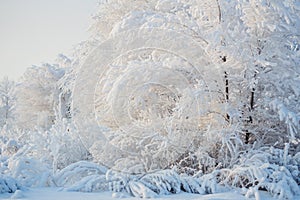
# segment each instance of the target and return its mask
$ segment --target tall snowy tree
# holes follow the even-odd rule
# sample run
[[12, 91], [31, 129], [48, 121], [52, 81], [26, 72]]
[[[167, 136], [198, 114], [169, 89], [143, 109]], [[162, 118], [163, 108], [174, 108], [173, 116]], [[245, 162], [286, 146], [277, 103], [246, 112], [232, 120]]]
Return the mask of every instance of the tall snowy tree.
[[16, 90], [17, 96], [17, 105], [16, 109], [17, 117], [17, 124], [19, 128], [32, 130], [36, 128], [48, 129], [54, 124], [55, 118], [55, 108], [59, 93], [57, 89], [57, 83], [60, 78], [64, 75], [64, 70], [55, 68], [56, 67], [49, 64], [45, 64], [39, 67], [35, 66], [27, 69], [22, 78], [21, 83], [17, 86]]
[[12, 123], [14, 122], [15, 116], [15, 112], [14, 114], [16, 103], [15, 84], [15, 82], [8, 79], [8, 77], [5, 77], [1, 80], [0, 85], [0, 129], [4, 126], [10, 125], [14, 125]]
[[[233, 167], [240, 157], [242, 152], [249, 148], [272, 147], [284, 149], [284, 143], [290, 143], [293, 148], [299, 143], [299, 108], [298, 104], [299, 62], [299, 6], [296, 1], [265, 1], [261, 0], [215, 1], [184, 1], [179, 0], [157, 1], [133, 1], [111, 0], [100, 4], [93, 28], [95, 37], [99, 40], [99, 49], [103, 41], [102, 55], [120, 47], [119, 57], [113, 57], [109, 54], [98, 62], [100, 55], [94, 56], [92, 51], [86, 52], [90, 55], [90, 62], [77, 71], [77, 93], [73, 94], [87, 109], [77, 115], [81, 127], [81, 119], [97, 118], [92, 124], [87, 123], [86, 127], [96, 126], [96, 131], [107, 136], [97, 138], [90, 129], [83, 130], [81, 134], [88, 147], [92, 144], [91, 151], [95, 159], [117, 169], [134, 168], [141, 170], [141, 165], [151, 165], [151, 159], [158, 161], [152, 165], [159, 168], [178, 164], [186, 170], [190, 164], [195, 172], [200, 170], [206, 174], [219, 167]], [[158, 36], [162, 40], [171, 38], [171, 31], [187, 36], [181, 38], [174, 34], [180, 47], [187, 51], [178, 53], [176, 44], [170, 49], [161, 42], [161, 47], [152, 49]], [[195, 50], [199, 59], [205, 53], [206, 57], [195, 65], [189, 66], [196, 57], [192, 52], [188, 56], [187, 38], [193, 38], [194, 43], [203, 48], [205, 52]], [[189, 97], [178, 85], [190, 86], [186, 82], [192, 85]], [[197, 101], [197, 114], [186, 111], [194, 107], [191, 98]], [[187, 149], [185, 140], [182, 134], [188, 135], [193, 141]], [[96, 64], [100, 65], [111, 59], [104, 67], [98, 70]], [[205, 61], [210, 62], [212, 67], [205, 69]], [[132, 50], [130, 45], [140, 47]], [[151, 32], [159, 33], [156, 38]], [[164, 34], [156, 30], [166, 30]], [[76, 100], [74, 110], [78, 109]], [[137, 157], [145, 158], [142, 162]], [[79, 91], [86, 95], [78, 95]], [[158, 125], [162, 120], [164, 125]], [[147, 38], [150, 34], [154, 38]], [[146, 46], [137, 46], [142, 43]]]

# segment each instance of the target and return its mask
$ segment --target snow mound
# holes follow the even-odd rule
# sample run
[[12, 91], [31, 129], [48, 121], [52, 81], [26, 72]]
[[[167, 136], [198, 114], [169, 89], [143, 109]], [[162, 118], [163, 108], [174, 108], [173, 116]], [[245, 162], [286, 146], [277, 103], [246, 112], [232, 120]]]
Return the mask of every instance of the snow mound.
[[26, 196], [22, 193], [24, 192], [20, 190], [16, 190], [12, 196], [11, 195], [11, 199], [20, 199], [25, 197]]

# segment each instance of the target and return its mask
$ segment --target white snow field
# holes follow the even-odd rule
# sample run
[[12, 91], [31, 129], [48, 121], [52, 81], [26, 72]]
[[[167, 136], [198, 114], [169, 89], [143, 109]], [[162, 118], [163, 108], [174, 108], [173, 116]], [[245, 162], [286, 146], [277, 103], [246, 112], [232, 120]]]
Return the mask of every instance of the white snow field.
[[[6, 200], [10, 199], [37, 200], [114, 200], [118, 199], [129, 200], [139, 200], [140, 198], [133, 197], [129, 197], [128, 194], [120, 193], [103, 192], [99, 193], [70, 192], [62, 191], [58, 188], [37, 188], [33, 189], [29, 189], [24, 191], [18, 191], [14, 194], [0, 194], [0, 199]], [[200, 200], [248, 200], [255, 199], [255, 197], [250, 198], [246, 198], [246, 197], [240, 194], [233, 192], [229, 192], [225, 193], [218, 193], [214, 194], [204, 195], [185, 193], [181, 193], [173, 195], [163, 195], [156, 198], [147, 198], [150, 200]], [[260, 191], [259, 196], [259, 200], [275, 200], [268, 194]], [[300, 199], [300, 196], [296, 196], [295, 199]]]

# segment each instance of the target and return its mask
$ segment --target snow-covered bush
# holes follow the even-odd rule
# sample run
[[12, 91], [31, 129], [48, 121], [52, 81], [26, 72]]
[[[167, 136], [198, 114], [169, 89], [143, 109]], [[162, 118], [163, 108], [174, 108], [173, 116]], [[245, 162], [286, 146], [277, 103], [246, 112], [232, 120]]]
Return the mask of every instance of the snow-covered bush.
[[73, 163], [84, 160], [88, 160], [90, 156], [88, 151], [83, 145], [80, 139], [80, 136], [74, 124], [67, 122], [67, 119], [63, 119], [59, 122], [57, 121], [54, 126], [50, 129], [49, 134], [49, 139], [50, 143], [49, 146], [49, 152], [53, 160], [53, 168], [54, 172], [62, 169]]
[[47, 164], [33, 158], [19, 157], [16, 156], [11, 158], [8, 161], [8, 169], [12, 176], [14, 178], [23, 186], [32, 187], [53, 186], [53, 180], [50, 168]]
[[21, 188], [20, 184], [14, 179], [13, 178], [8, 176], [4, 176], [0, 174], [0, 194], [3, 193], [13, 193], [17, 190]]
[[7, 141], [2, 150], [2, 154], [6, 155], [10, 155], [11, 156], [15, 154], [19, 150], [20, 146], [17, 142], [17, 141], [10, 139], [12, 140]]
[[102, 186], [101, 184], [101, 180], [106, 178], [105, 174], [106, 174], [107, 169], [104, 167], [94, 163], [85, 161], [81, 161], [72, 164], [63, 169], [59, 171], [54, 175], [54, 179], [57, 186], [63, 186], [69, 188], [71, 189], [69, 190], [84, 191], [93, 191], [102, 190], [104, 189], [100, 187], [106, 187], [104, 182]]
[[2, 150], [0, 162], [0, 174], [6, 174], [12, 177], [17, 180], [20, 185], [25, 186], [32, 187], [49, 186], [53, 185], [51, 172], [51, 160], [48, 152], [45, 145], [45, 141], [41, 136], [40, 132], [36, 131], [37, 132], [25, 132], [24, 135], [20, 135], [18, 141], [11, 139], [5, 139], [2, 146]]
[[191, 177], [184, 175], [182, 176], [178, 174], [173, 170], [163, 170], [143, 175], [134, 175], [108, 170], [104, 167], [98, 165], [94, 163], [83, 161], [72, 164], [55, 174], [54, 179], [57, 186], [64, 187], [66, 191], [79, 191], [86, 192], [107, 191], [111, 191], [115, 193], [126, 193], [138, 197], [144, 198], [155, 197], [159, 195], [174, 194], [182, 192], [187, 192], [201, 194], [216, 192], [217, 190], [216, 182], [211, 182], [206, 179], [206, 183], [204, 185], [201, 179]]
[[250, 150], [250, 152], [246, 152], [241, 154], [235, 164], [230, 168], [223, 168], [214, 170], [212, 173], [202, 176], [199, 178], [204, 185], [207, 180], [209, 184], [213, 183], [225, 186], [226, 187], [237, 187], [247, 189], [251, 192], [255, 190], [265, 190], [269, 192], [274, 196], [280, 199], [292, 199], [294, 195], [299, 195], [300, 191], [298, 183], [299, 171], [299, 164], [297, 160], [286, 152], [280, 149], [276, 149], [272, 148], [263, 148], [259, 150]]
[[181, 190], [181, 183], [179, 178], [177, 174], [172, 172], [173, 171], [165, 170], [167, 171], [163, 171], [155, 173], [152, 174], [152, 173], [146, 175], [142, 177], [139, 181], [140, 182], [150, 189], [158, 194], [164, 194], [164, 195], [173, 193], [175, 194], [180, 192]]
[[178, 194], [176, 193], [184, 192], [200, 194], [205, 194], [214, 193], [220, 191], [220, 189], [213, 177], [210, 179], [206, 177], [205, 179], [201, 179], [194, 177], [184, 175], [180, 175], [173, 170], [161, 170], [159, 171], [150, 173], [143, 175], [130, 175], [122, 173], [118, 173], [112, 172], [107, 174], [107, 179], [110, 183], [110, 190], [117, 192], [126, 192], [134, 196], [142, 198], [148, 198], [155, 197], [159, 195]]

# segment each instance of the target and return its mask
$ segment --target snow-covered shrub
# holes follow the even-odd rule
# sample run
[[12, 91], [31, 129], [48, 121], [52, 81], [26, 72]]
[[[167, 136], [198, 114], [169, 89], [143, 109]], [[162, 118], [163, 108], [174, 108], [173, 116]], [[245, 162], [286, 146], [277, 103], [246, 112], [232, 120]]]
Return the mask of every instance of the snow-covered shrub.
[[143, 198], [153, 198], [157, 197], [157, 194], [152, 190], [147, 187], [142, 183], [137, 181], [130, 181], [129, 183], [129, 187], [132, 195], [136, 197]]
[[136, 176], [129, 174], [121, 172], [110, 170], [108, 170], [106, 174], [106, 180], [108, 181], [109, 185], [109, 190], [115, 192], [126, 192], [130, 194], [131, 194], [130, 190], [128, 186], [128, 185], [131, 180], [135, 180], [135, 178]]
[[91, 191], [104, 190], [108, 187], [107, 186], [102, 180], [106, 180], [106, 173], [107, 169], [104, 167], [94, 163], [85, 161], [79, 161], [68, 166], [57, 172], [54, 176], [55, 185], [70, 188], [70, 190], [85, 191]]
[[164, 170], [154, 173], [152, 173], [144, 175], [139, 181], [140, 182], [144, 185], [149, 188], [156, 193], [165, 195], [168, 194], [175, 194], [180, 192], [181, 190], [181, 183], [180, 178], [177, 173], [171, 170]]
[[65, 190], [68, 191], [72, 191], [89, 192], [95, 192], [104, 191], [108, 191], [108, 183], [105, 175], [89, 175], [74, 183], [73, 185], [65, 187], [64, 191]]
[[0, 194], [3, 193], [13, 193], [17, 190], [22, 188], [21, 187], [19, 183], [13, 178], [8, 176], [5, 176], [0, 174]]
[[22, 135], [19, 138], [20, 142], [22, 146], [12, 159], [16, 159], [24, 157], [27, 158], [31, 159], [32, 158], [50, 166], [52, 165], [52, 159], [50, 147], [50, 133], [46, 131], [38, 129], [30, 131], [24, 131]]
[[49, 155], [49, 151], [47, 151], [47, 145], [45, 135], [38, 131], [34, 131], [30, 132], [26, 132], [17, 139], [19, 139], [18, 143], [16, 140], [8, 140], [4, 146], [3, 151], [3, 155], [1, 162], [3, 173], [8, 174], [14, 178], [23, 186], [34, 187], [49, 186], [53, 186], [51, 171], [51, 163]]
[[294, 195], [300, 195], [300, 190], [296, 180], [299, 175], [299, 164], [293, 157], [286, 155], [290, 158], [284, 157], [284, 150], [276, 149], [272, 148], [263, 148], [259, 150], [253, 150], [249, 152], [246, 152], [240, 155], [239, 159], [231, 168], [223, 168], [214, 170], [212, 173], [200, 177], [201, 182], [205, 185], [206, 183], [214, 185], [218, 184], [227, 187], [232, 187], [247, 188], [250, 190], [265, 190], [272, 194], [272, 195], [281, 199], [292, 199]]
[[178, 175], [174, 170], [164, 170], [142, 175], [132, 175], [109, 170], [104, 173], [106, 169], [93, 163], [85, 162], [78, 162], [71, 165], [62, 170], [55, 176], [56, 184], [59, 186], [63, 186], [65, 191], [79, 191], [86, 192], [107, 191], [111, 191], [115, 193], [126, 193], [135, 197], [146, 198], [155, 197], [159, 195], [176, 194], [176, 193], [185, 192], [201, 194], [216, 192], [217, 190], [216, 182], [206, 179], [206, 183], [202, 183], [202, 179], [190, 177], [185, 175], [184, 176]]
[[237, 131], [235, 126], [218, 131], [210, 131], [206, 132], [204, 136], [201, 137], [202, 141], [194, 141], [195, 144], [184, 154], [169, 166], [174, 168], [179, 174], [186, 174], [190, 176], [195, 176], [199, 177], [205, 174], [208, 174], [212, 172], [216, 169], [225, 168], [231, 168], [238, 161], [240, 154], [244, 151], [245, 147], [242, 141], [242, 136], [238, 130]]
[[[217, 191], [212, 189], [208, 182], [205, 186], [201, 179], [189, 176], [177, 174], [175, 170], [162, 170], [142, 175], [135, 175], [125, 174], [121, 172], [108, 171], [106, 175], [110, 186], [109, 189], [114, 192], [125, 192], [134, 196], [144, 198], [156, 197], [158, 195], [163, 195], [174, 194], [182, 192], [194, 193], [199, 194], [205, 194]], [[217, 188], [216, 182], [210, 182], [211, 185], [215, 185], [211, 187]]]
[[10, 156], [13, 155], [19, 150], [20, 146], [17, 142], [17, 141], [10, 139], [12, 140], [7, 141], [7, 142], [4, 147], [3, 150], [3, 154], [10, 155]]
[[110, 190], [117, 192], [126, 192], [134, 196], [139, 197], [146, 198], [155, 197], [158, 195], [165, 195], [174, 194], [182, 192], [194, 193], [199, 194], [205, 194], [214, 193], [219, 191], [218, 183], [215, 181], [215, 177], [211, 176], [211, 178], [206, 177], [205, 179], [184, 175], [179, 175], [176, 171], [172, 170], [162, 170], [150, 173], [142, 175], [131, 175], [119, 173], [111, 173], [114, 175], [108, 177], [114, 177], [113, 179], [109, 178], [108, 180], [111, 184]]
[[90, 159], [89, 157], [89, 153], [82, 143], [78, 132], [76, 128], [73, 123], [68, 123], [66, 119], [62, 119], [61, 121], [56, 121], [55, 125], [50, 129], [49, 133], [50, 141], [49, 148], [49, 152], [52, 157], [53, 161], [53, 169], [54, 171], [63, 169], [64, 168], [71, 164], [82, 160], [86, 160]]
[[180, 177], [181, 181], [181, 190], [188, 193], [203, 194], [209, 194], [208, 188], [205, 184], [200, 181], [202, 180], [189, 176], [182, 176]]
[[46, 163], [44, 163], [39, 160], [33, 158], [23, 157], [14, 156], [8, 160], [8, 171], [11, 175], [14, 178], [23, 186], [32, 187], [53, 186], [53, 180], [50, 166]]

